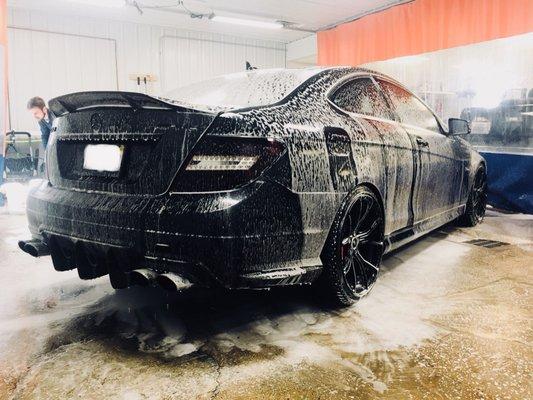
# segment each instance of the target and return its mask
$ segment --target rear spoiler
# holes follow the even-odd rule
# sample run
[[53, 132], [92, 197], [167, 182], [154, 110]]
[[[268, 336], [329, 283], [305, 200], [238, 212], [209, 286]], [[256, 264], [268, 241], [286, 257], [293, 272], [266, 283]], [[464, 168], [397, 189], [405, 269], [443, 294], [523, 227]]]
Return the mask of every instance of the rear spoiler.
[[129, 107], [135, 109], [179, 110], [177, 111], [200, 112], [199, 110], [192, 109], [158, 99], [141, 93], [116, 91], [92, 91], [90, 92], [81, 92], [69, 94], [55, 98], [49, 101], [49, 108], [56, 117], [59, 117], [67, 114], [86, 109], [104, 107]]

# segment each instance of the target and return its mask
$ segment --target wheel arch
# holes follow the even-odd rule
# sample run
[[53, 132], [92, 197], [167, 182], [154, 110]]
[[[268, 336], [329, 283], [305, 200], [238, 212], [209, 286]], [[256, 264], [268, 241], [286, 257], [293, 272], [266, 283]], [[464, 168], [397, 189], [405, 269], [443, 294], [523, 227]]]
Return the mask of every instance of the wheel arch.
[[483, 167], [485, 171], [485, 174], [487, 174], [487, 165], [486, 161], [482, 156], [477, 153], [477, 159], [472, 165], [471, 171], [469, 179], [468, 189], [469, 193], [474, 183], [476, 175], [481, 167]]
[[386, 226], [387, 221], [386, 220], [385, 206], [384, 205], [383, 197], [379, 189], [373, 184], [369, 182], [362, 182], [357, 185], [358, 186], [363, 186], [367, 187], [370, 191], [372, 191], [378, 200], [382, 213], [384, 226]]
[[328, 231], [327, 238], [323, 245], [320, 255], [322, 261], [325, 254], [326, 248], [331, 236], [335, 231], [336, 225], [348, 210], [355, 196], [357, 188], [364, 187], [372, 192], [376, 197], [380, 206], [382, 214], [384, 231], [387, 223], [386, 216], [383, 198], [381, 193], [377, 186], [370, 182], [364, 181], [358, 183], [351, 191], [346, 194], [340, 204], [333, 220]]

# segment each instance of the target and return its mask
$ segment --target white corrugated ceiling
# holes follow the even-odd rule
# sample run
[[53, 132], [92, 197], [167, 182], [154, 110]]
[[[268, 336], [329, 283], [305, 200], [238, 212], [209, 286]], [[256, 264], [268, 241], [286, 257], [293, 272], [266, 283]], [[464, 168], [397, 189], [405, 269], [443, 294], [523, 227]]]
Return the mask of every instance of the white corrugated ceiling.
[[121, 0], [8, 0], [8, 7], [51, 11], [67, 15], [78, 14], [98, 18], [103, 18], [174, 27], [191, 30], [215, 32], [289, 42], [308, 36], [309, 32], [318, 30], [409, 0], [184, 0], [183, 5], [193, 13], [202, 14], [214, 13], [218, 15], [246, 18], [251, 18], [268, 21], [286, 21], [294, 24], [295, 30], [282, 29], [278, 30], [244, 27], [214, 22], [206, 19], [190, 18], [179, 0], [135, 0], [143, 12], [142, 16], [134, 6], [110, 7], [113, 3], [121, 5]]

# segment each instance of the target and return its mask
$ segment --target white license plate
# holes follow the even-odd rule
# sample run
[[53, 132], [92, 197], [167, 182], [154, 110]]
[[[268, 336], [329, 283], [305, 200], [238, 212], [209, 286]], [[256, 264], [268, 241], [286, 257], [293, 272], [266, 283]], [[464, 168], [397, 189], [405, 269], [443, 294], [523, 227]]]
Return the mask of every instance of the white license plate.
[[123, 146], [104, 144], [98, 144], [94, 145], [88, 144], [84, 150], [84, 156], [83, 169], [101, 172], [118, 172], [120, 169], [123, 151]]

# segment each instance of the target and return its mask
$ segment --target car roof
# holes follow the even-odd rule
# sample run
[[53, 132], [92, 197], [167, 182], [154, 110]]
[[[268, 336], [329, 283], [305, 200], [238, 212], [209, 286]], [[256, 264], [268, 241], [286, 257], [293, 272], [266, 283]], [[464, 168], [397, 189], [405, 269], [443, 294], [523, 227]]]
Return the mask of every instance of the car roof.
[[391, 82], [401, 87], [411, 93], [413, 92], [403, 84], [395, 79], [383, 73], [368, 68], [349, 66], [317, 66], [315, 67], [310, 67], [297, 69], [293, 68], [265, 69], [256, 71], [262, 71], [268, 73], [268, 71], [280, 73], [286, 72], [292, 74], [296, 74], [300, 73], [302, 77], [306, 77], [306, 79], [302, 79], [301, 85], [305, 84], [309, 79], [321, 74], [327, 74], [329, 73], [338, 75], [338, 80], [342, 80], [351, 75], [363, 74], [364, 75], [370, 75], [382, 78]]

